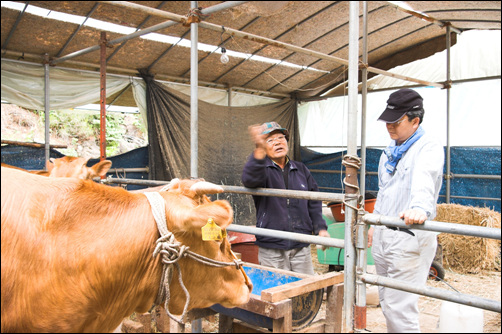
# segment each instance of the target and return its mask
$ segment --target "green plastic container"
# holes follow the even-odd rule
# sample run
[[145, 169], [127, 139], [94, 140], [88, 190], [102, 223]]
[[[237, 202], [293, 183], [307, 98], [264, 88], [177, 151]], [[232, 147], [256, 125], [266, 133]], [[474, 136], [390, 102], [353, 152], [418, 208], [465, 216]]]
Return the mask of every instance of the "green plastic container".
[[[319, 263], [323, 264], [334, 265], [344, 265], [344, 249], [333, 247], [329, 247], [325, 250], [317, 249], [317, 255]], [[331, 219], [324, 217], [328, 225], [328, 232], [332, 238], [340, 239], [344, 240], [345, 230], [345, 223], [330, 223]], [[367, 249], [367, 265], [374, 265], [374, 260], [371, 253], [371, 247]]]

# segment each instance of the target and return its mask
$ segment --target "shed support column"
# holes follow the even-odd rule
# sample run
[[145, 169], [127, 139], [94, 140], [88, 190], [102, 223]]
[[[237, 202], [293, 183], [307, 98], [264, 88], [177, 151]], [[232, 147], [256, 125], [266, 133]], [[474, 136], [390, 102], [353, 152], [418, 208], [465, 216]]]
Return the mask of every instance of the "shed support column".
[[[359, 277], [366, 272], [366, 262], [367, 264], [366, 250], [368, 241], [366, 224], [361, 221], [361, 217], [358, 216], [356, 227], [356, 234], [355, 238], [356, 242], [356, 280], [355, 293], [356, 293], [354, 317], [354, 326], [356, 331], [366, 329], [366, 316], [367, 312], [366, 305], [366, 284]], [[362, 203], [364, 203], [366, 163], [366, 91], [367, 87], [366, 83], [367, 75], [367, 71], [365, 67], [368, 61], [367, 52], [367, 1], [363, 1], [363, 47], [362, 54], [363, 66], [361, 67], [362, 75], [362, 100], [361, 145], [361, 164], [360, 181], [361, 189], [360, 194], [362, 196]]]
[[[190, 158], [191, 164], [190, 175], [193, 179], [198, 177], [198, 23], [193, 21], [190, 25], [191, 31], [191, 70], [190, 74], [191, 84], [191, 103], [190, 107], [191, 113], [190, 141], [191, 145], [191, 153]], [[198, 1], [191, 1], [191, 8], [195, 10], [198, 6]]]
[[50, 158], [50, 125], [49, 127], [50, 121], [50, 87], [49, 64], [49, 59], [48, 54], [44, 54], [44, 81], [45, 85], [44, 86], [44, 98], [45, 120], [45, 159], [46, 163], [43, 170], [46, 170], [47, 162]]
[[359, 27], [359, 2], [351, 1], [349, 12], [349, 44], [348, 85], [348, 97], [349, 109], [348, 118], [347, 153], [346, 176], [346, 186], [345, 242], [345, 283], [344, 296], [345, 332], [354, 332], [354, 326], [355, 283], [356, 281], [355, 272], [355, 266], [356, 254], [354, 242], [354, 230], [355, 220], [357, 216], [357, 207], [359, 187], [358, 189], [357, 171], [358, 167], [354, 167], [354, 164], [357, 159], [357, 116], [358, 82], [358, 62], [359, 58], [358, 51]]
[[446, 105], [446, 121], [447, 125], [446, 152], [446, 203], [449, 204], [450, 203], [451, 189], [451, 181], [450, 177], [451, 173], [451, 161], [450, 138], [450, 91], [451, 87], [450, 66], [450, 62], [451, 56], [450, 52], [451, 42], [451, 27], [448, 25], [446, 28], [446, 50], [447, 60], [446, 72], [447, 76], [446, 80], [447, 84], [446, 87], [447, 89], [446, 94], [447, 98]]
[[[101, 32], [100, 47], [100, 161], [106, 160], [106, 32]], [[100, 178], [105, 178], [105, 175]]]

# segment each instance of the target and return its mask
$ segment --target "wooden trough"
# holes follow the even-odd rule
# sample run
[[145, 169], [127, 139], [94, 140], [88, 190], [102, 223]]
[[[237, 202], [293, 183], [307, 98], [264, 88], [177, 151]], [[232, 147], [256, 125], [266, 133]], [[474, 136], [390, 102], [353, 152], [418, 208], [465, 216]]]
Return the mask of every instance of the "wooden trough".
[[[337, 272], [332, 272], [321, 275], [306, 275], [262, 266], [250, 263], [244, 262], [244, 268], [254, 285], [253, 292], [248, 303], [240, 307], [229, 309], [216, 304], [209, 309], [195, 310], [188, 312], [189, 321], [196, 320], [219, 312], [219, 333], [234, 332], [257, 332], [270, 333], [270, 329], [275, 333], [300, 332], [324, 332], [328, 333], [341, 332], [343, 297], [343, 273]], [[324, 288], [327, 294], [325, 318], [312, 323], [319, 309], [323, 296]], [[184, 327], [171, 320], [170, 327], [170, 332], [184, 332]], [[271, 283], [272, 277], [276, 278], [280, 285]], [[275, 286], [267, 288], [270, 284]]]

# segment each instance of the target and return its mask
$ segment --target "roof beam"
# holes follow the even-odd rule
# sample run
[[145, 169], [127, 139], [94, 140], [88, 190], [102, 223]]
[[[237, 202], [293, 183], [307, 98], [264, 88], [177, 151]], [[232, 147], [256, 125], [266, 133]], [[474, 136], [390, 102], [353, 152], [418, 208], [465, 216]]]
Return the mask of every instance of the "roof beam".
[[29, 2], [26, 2], [26, 3], [23, 9], [17, 17], [15, 22], [4, 43], [1, 48], [2, 48], [2, 51], [5, 50], [10, 40], [18, 25], [26, 10], [28, 6]]
[[[170, 20], [136, 32], [107, 42], [107, 45], [112, 46], [110, 45], [118, 44], [131, 39], [159, 30], [163, 29], [176, 24], [181, 21], [177, 20]], [[100, 50], [100, 45], [96, 45], [82, 50], [77, 51], [62, 57], [50, 61], [50, 65], [54, 65], [72, 58], [95, 51]], [[204, 14], [210, 14], [217, 11], [239, 5], [249, 1], [229, 1], [210, 7], [206, 8], [201, 11]], [[154, 13], [168, 13], [163, 11], [149, 7], [143, 6], [139, 7], [145, 7], [157, 11]], [[114, 1], [97, 1], [104, 3], [114, 4]], [[186, 23], [186, 19], [182, 21]], [[156, 14], [152, 14], [158, 16], [160, 15]]]
[[[327, 36], [338, 29], [340, 28], [338, 27], [337, 27], [333, 29], [316, 38], [301, 47], [305, 48], [311, 45], [320, 40], [326, 36]], [[275, 67], [280, 64], [280, 63], [277, 63], [272, 65], [251, 79], [247, 82], [242, 85], [246, 86], [256, 79]], [[330, 8], [334, 5], [338, 4], [340, 2], [336, 2], [328, 6], [317, 12], [313, 15], [306, 19], [309, 19], [315, 16]], [[291, 57], [297, 53], [295, 51], [287, 56], [282, 59], [281, 58], [281, 63], [284, 62], [285, 61], [290, 57]], [[278, 85], [274, 85], [271, 89], [272, 89]], [[311, 68], [311, 65], [306, 66]], [[304, 71], [304, 69], [303, 68], [300, 72]], [[305, 19], [302, 23], [306, 21]], [[290, 31], [289, 29], [286, 33]], [[279, 83], [280, 84], [283, 82]]]
[[387, 1], [390, 5], [398, 9], [399, 10], [428, 22], [432, 23], [441, 27], [441, 28], [445, 28], [446, 26], [450, 26], [450, 29], [454, 32], [461, 35], [462, 31], [461, 30], [457, 28], [452, 26], [450, 22], [444, 22], [440, 20], [434, 18], [430, 16], [424, 14], [418, 11], [411, 9], [407, 9], [403, 7], [400, 6], [393, 1]]
[[[309, 55], [315, 57], [335, 62], [348, 66], [348, 61], [338, 57], [332, 56], [316, 51], [306, 49], [290, 44], [252, 34], [243, 32], [235, 29], [222, 27], [218, 25], [202, 21], [197, 24], [201, 27], [215, 31], [227, 33], [232, 36], [243, 38], [263, 44], [268, 44], [277, 47]], [[187, 24], [187, 19], [183, 16], [163, 11], [157, 10], [153, 8], [124, 1], [99, 1], [99, 2], [147, 12], [153, 15], [161, 16], [180, 23]], [[367, 66], [367, 70], [374, 73], [390, 76], [404, 80], [441, 88], [444, 88], [444, 84], [440, 83], [430, 82], [395, 74], [369, 66]]]
[[[298, 26], [311, 19], [317, 15], [321, 13], [335, 5], [340, 2], [335, 2], [325, 7], [321, 10], [315, 13], [304, 19], [280, 34], [273, 39], [275, 40], [285, 35], [296, 28]], [[224, 73], [214, 80], [217, 81], [245, 62], [248, 58], [241, 61]], [[279, 65], [279, 63], [273, 65], [266, 69], [257, 76], [253, 78], [242, 86], [245, 86], [255, 79], [275, 66]], [[260, 48], [252, 53], [253, 56], [257, 54], [269, 45], [265, 45]], [[280, 61], [282, 62], [285, 60], [283, 59]], [[295, 55], [295, 52], [291, 53]]]
[[[107, 62], [110, 61], [113, 56], [119, 52], [122, 47], [124, 47], [127, 42], [128, 41], [125, 41], [117, 47], [115, 49], [107, 58]], [[136, 31], [139, 31], [146, 23], [151, 17], [149, 14], [136, 28]], [[157, 7], [157, 9], [160, 9], [166, 2], [167, 1], [162, 1]]]
[[[199, 60], [199, 64], [206, 59], [212, 54], [218, 50], [218, 48], [221, 48], [227, 41], [231, 39], [230, 37], [228, 38], [227, 38], [219, 44], [215, 50], [201, 59]], [[259, 18], [260, 17], [255, 17], [257, 18], [253, 18], [250, 22], [246, 23], [243, 27], [239, 28], [239, 30], [242, 30], [246, 28], [256, 22]], [[189, 70], [187, 70], [180, 76], [185, 76], [187, 73], [188, 75]], [[217, 81], [217, 80], [218, 79], [214, 80]]]
[[84, 25], [85, 23], [90, 17], [98, 6], [98, 5], [96, 2], [91, 10], [90, 10], [85, 19], [77, 28], [72, 34], [69, 38], [64, 45], [56, 55], [56, 57], [60, 57], [69, 44], [80, 30]]

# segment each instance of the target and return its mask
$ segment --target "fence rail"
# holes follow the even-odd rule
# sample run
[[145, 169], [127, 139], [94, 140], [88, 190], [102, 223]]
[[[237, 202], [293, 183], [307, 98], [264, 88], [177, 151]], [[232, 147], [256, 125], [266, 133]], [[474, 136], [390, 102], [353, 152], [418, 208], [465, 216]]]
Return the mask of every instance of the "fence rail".
[[[389, 287], [404, 291], [440, 299], [446, 300], [495, 312], [501, 312], [501, 302], [443, 289], [424, 286], [412, 286], [402, 281], [358, 271], [356, 279], [365, 283]], [[370, 224], [409, 228], [447, 233], [457, 234], [501, 240], [501, 229], [457, 224], [445, 222], [427, 221], [422, 225], [406, 225], [402, 219], [374, 214], [364, 214], [361, 219], [363, 223]], [[312, 192], [262, 188], [251, 189], [244, 187], [223, 185], [224, 192], [243, 194], [282, 197], [343, 202], [343, 195], [323, 192]], [[282, 231], [272, 231], [254, 227], [231, 224], [226, 230], [231, 231], [257, 235], [270, 236], [271, 232], [275, 237], [331, 247], [344, 248], [344, 240]], [[168, 184], [168, 181], [159, 181], [109, 178], [104, 183], [125, 183], [155, 186]]]

